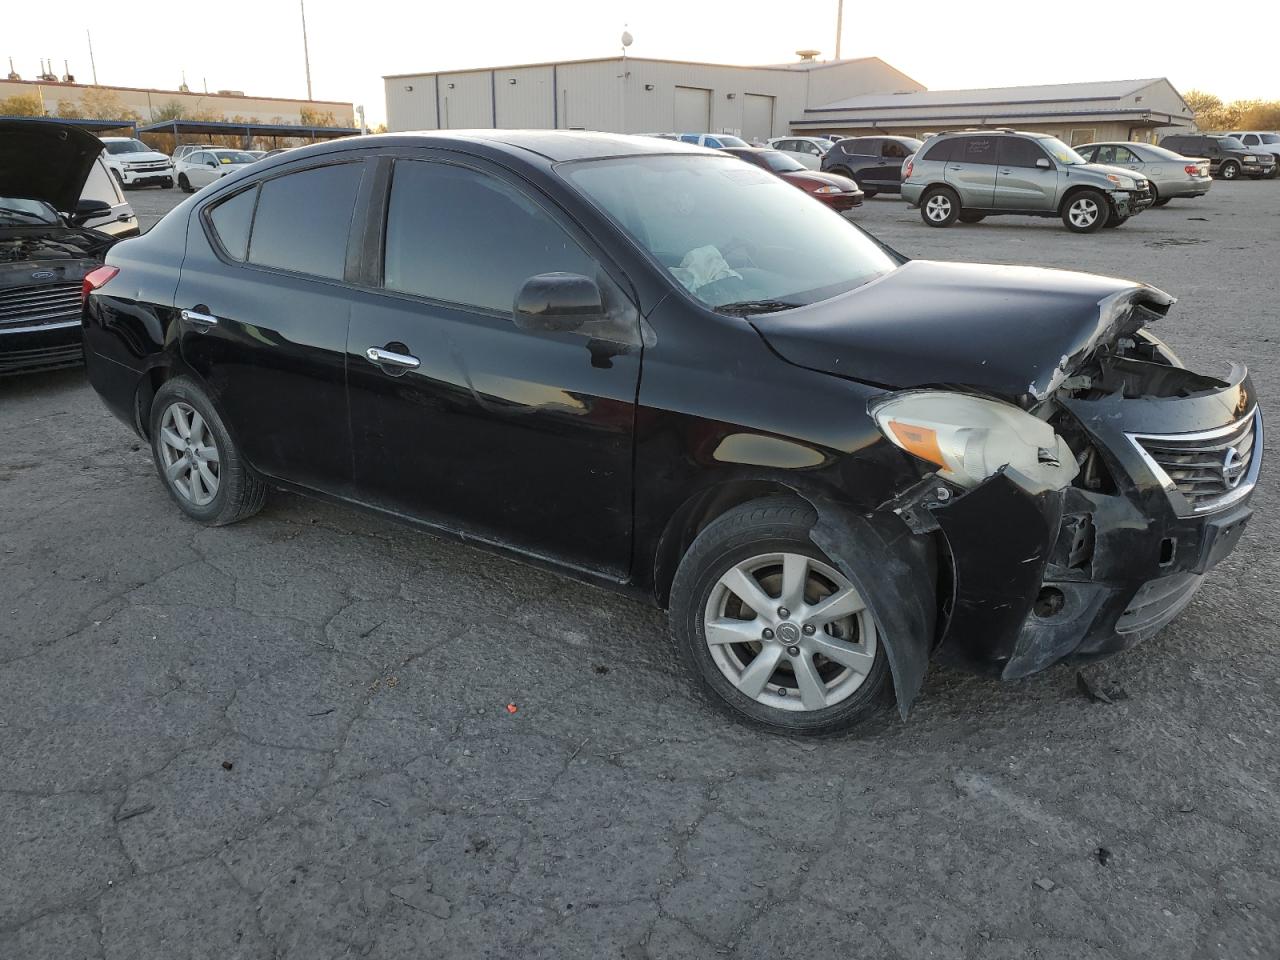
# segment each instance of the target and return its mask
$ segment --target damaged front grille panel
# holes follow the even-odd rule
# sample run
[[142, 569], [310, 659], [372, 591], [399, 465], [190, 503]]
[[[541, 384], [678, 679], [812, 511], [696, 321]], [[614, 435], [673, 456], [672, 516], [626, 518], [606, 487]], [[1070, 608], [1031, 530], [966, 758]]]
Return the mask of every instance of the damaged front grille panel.
[[1260, 414], [1255, 410], [1237, 422], [1218, 429], [1198, 433], [1158, 435], [1129, 434], [1130, 438], [1159, 477], [1184, 497], [1196, 513], [1220, 509], [1246, 496], [1256, 483], [1262, 438]]

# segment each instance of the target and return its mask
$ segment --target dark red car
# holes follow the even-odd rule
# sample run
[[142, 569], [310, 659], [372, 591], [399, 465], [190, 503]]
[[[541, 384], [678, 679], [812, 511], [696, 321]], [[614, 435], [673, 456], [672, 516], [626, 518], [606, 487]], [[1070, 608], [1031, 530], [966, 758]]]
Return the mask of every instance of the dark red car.
[[837, 211], [846, 211], [862, 205], [864, 193], [851, 178], [809, 169], [787, 154], [774, 149], [749, 147], [745, 148], [724, 148], [724, 152], [768, 170]]

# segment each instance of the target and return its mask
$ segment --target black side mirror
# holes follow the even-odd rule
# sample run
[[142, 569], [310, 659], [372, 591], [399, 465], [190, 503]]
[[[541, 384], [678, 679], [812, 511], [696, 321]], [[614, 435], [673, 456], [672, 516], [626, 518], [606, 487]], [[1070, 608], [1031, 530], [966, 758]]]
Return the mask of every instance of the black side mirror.
[[588, 321], [601, 319], [605, 314], [601, 292], [595, 281], [585, 276], [569, 273], [556, 272], [536, 275], [526, 280], [516, 297], [513, 312], [515, 325], [520, 329], [539, 332], [568, 332], [576, 329]]
[[1042, 157], [1035, 161], [1035, 166], [1040, 169], [1051, 169], [1052, 165], [1050, 161], [1046, 158]]
[[217, 169], [218, 165], [217, 161], [209, 160], [206, 165], [211, 168]]
[[113, 209], [111, 205], [105, 201], [94, 199], [80, 199], [76, 206], [71, 219], [72, 225], [79, 226], [90, 220], [103, 216], [109, 216]]

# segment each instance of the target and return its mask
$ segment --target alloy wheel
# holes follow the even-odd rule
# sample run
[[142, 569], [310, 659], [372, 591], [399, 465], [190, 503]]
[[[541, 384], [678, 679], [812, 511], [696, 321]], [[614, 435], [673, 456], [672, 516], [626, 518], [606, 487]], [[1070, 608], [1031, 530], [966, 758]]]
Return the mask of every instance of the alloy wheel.
[[1081, 197], [1073, 202], [1069, 209], [1069, 217], [1074, 225], [1081, 228], [1086, 228], [1092, 225], [1098, 218], [1100, 214], [1100, 208], [1096, 201], [1088, 197]]
[[844, 575], [826, 563], [798, 553], [759, 554], [734, 565], [723, 574], [710, 591], [704, 612], [704, 634], [714, 662], [723, 675], [743, 694], [764, 705], [790, 711], [811, 711], [829, 708], [847, 699], [862, 686], [875, 663], [878, 645], [876, 628], [862, 596]]
[[943, 194], [936, 194], [926, 202], [926, 215], [935, 222], [945, 221], [951, 215], [952, 205], [950, 199]]
[[208, 505], [217, 496], [220, 473], [220, 457], [216, 442], [208, 425], [199, 413], [191, 405], [181, 401], [175, 401], [165, 409], [161, 422], [158, 448], [162, 458], [165, 477], [180, 496], [198, 506]]

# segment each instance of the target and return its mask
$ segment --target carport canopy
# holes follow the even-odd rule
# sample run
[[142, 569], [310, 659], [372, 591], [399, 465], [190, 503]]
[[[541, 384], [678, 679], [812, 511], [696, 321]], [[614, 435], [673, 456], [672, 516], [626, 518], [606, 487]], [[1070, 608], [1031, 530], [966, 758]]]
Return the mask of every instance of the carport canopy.
[[242, 136], [247, 139], [257, 137], [282, 138], [306, 138], [314, 141], [357, 135], [361, 133], [360, 128], [334, 127], [270, 123], [195, 120], [174, 119], [163, 121], [140, 127], [138, 133], [168, 134], [174, 136], [176, 143], [181, 143], [182, 135], [197, 136], [201, 135]]
[[93, 133], [101, 133], [106, 131], [123, 130], [132, 132], [136, 131], [137, 126], [135, 120], [125, 119], [102, 119], [80, 118], [44, 117], [12, 116], [0, 116], [0, 120], [8, 120], [13, 119], [64, 124], [83, 128]]

